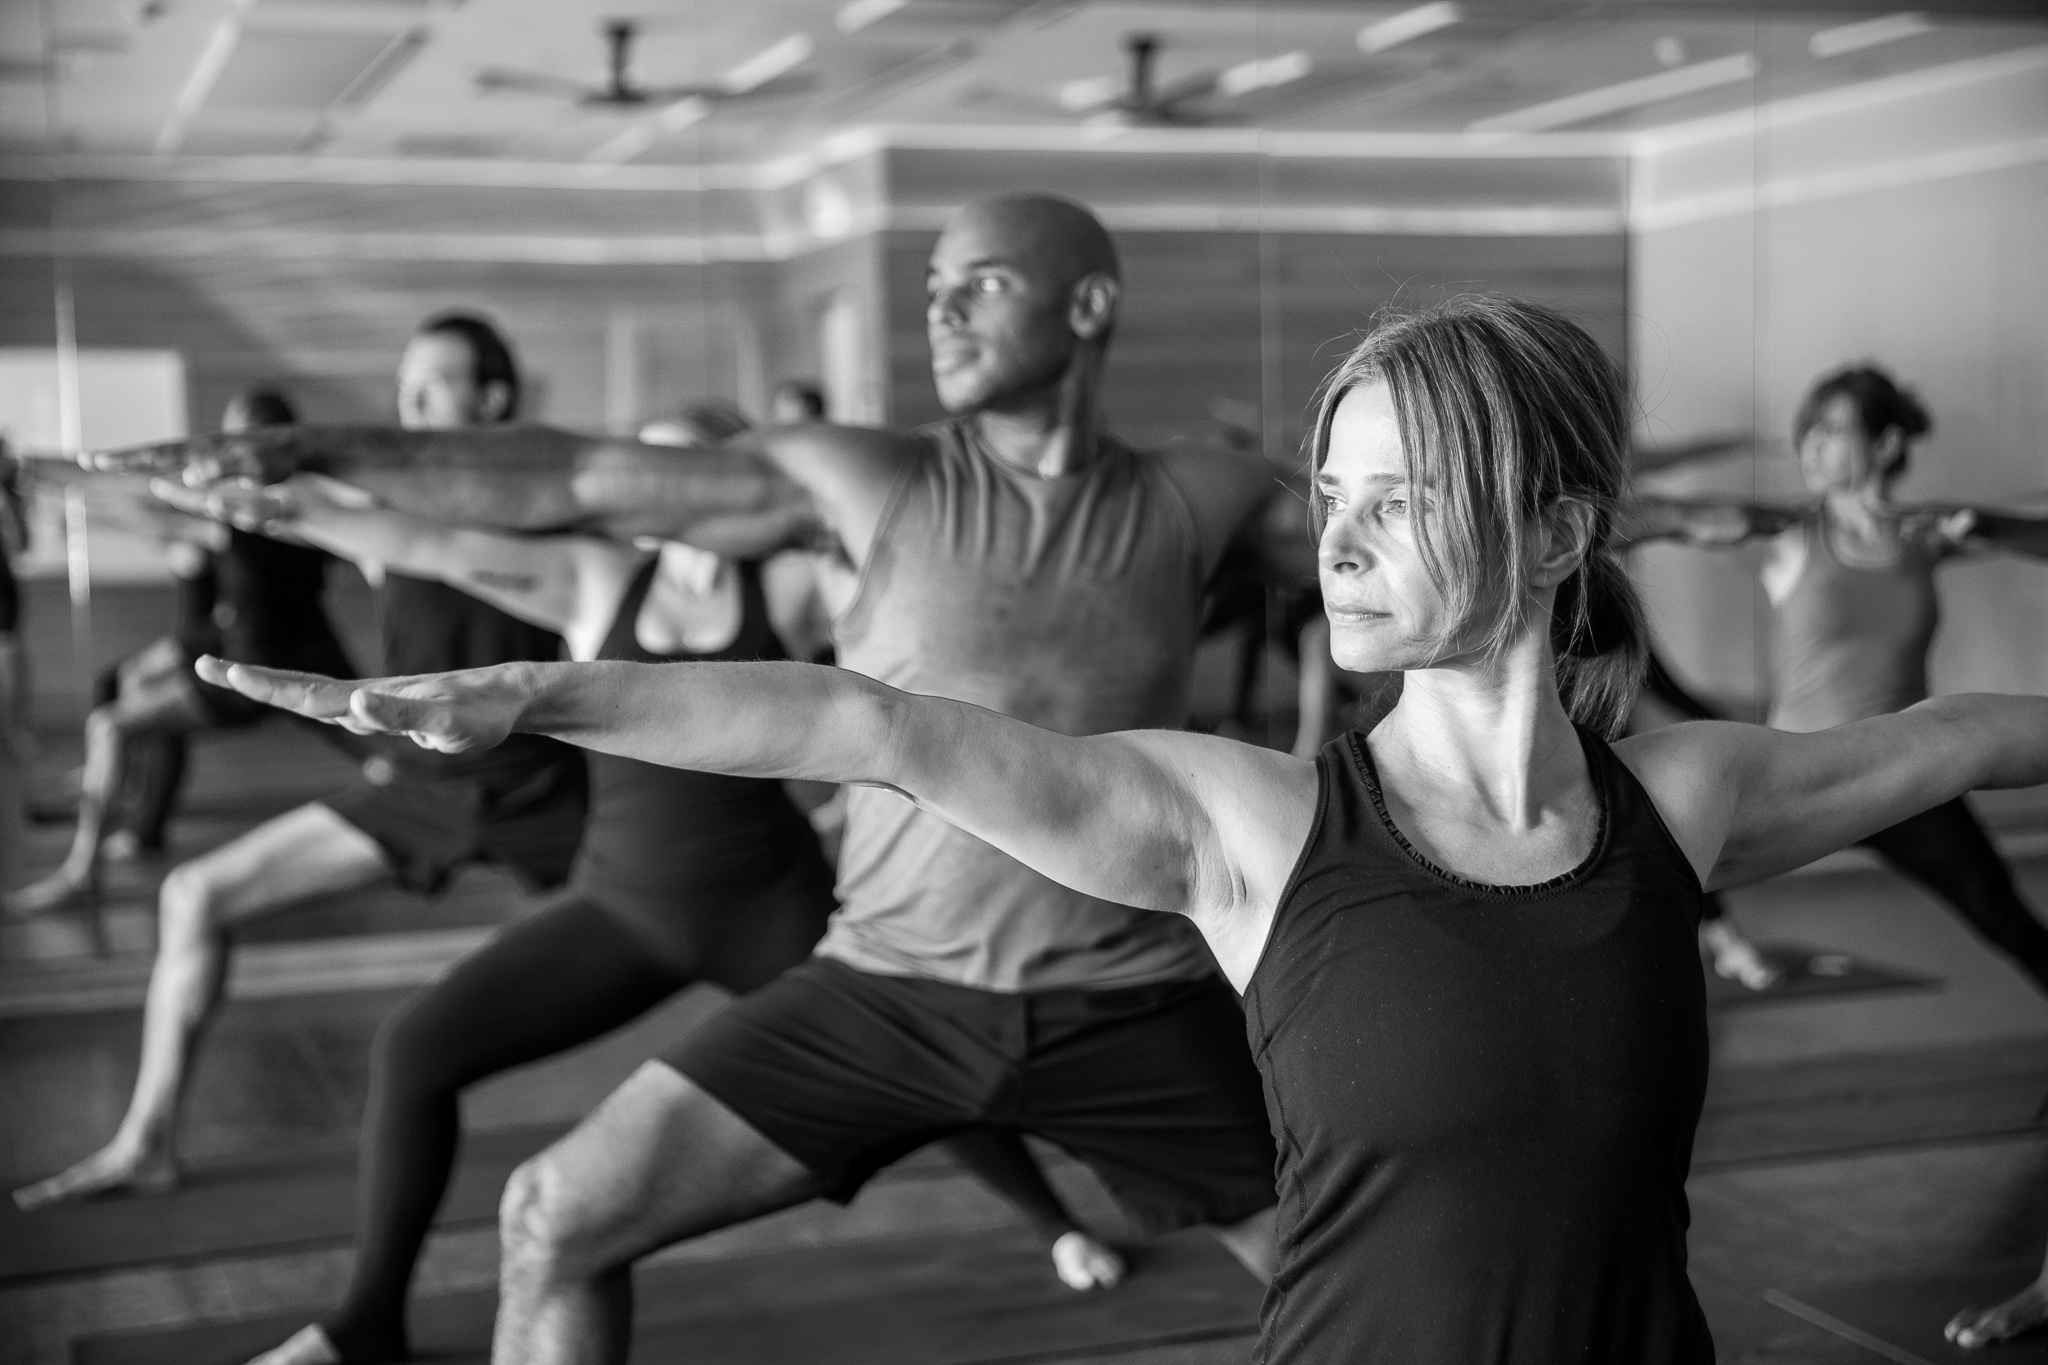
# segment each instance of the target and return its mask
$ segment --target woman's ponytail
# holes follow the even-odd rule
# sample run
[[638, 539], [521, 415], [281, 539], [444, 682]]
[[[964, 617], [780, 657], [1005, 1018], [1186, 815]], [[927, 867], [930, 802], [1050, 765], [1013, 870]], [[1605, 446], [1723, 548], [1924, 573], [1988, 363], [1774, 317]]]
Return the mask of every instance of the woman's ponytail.
[[1623, 732], [1648, 660], [1646, 625], [1638, 596], [1613, 550], [1604, 547], [1591, 550], [1577, 571], [1560, 586], [1555, 598], [1551, 634], [1560, 698], [1573, 721], [1611, 740]]

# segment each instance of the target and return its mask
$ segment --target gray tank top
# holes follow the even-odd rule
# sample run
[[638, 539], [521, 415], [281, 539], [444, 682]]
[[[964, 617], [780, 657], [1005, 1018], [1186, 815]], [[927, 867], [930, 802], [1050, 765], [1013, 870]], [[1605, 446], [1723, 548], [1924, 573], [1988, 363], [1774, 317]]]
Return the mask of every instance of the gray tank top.
[[[1111, 441], [1083, 471], [1048, 480], [1007, 466], [982, 449], [970, 421], [922, 429], [889, 497], [854, 600], [835, 627], [839, 664], [900, 689], [970, 702], [1068, 734], [1182, 726], [1185, 719], [1202, 578], [1202, 556], [1190, 507], [1160, 459]], [[1194, 928], [1181, 918], [1100, 901], [1062, 887], [896, 795], [874, 788], [852, 788], [840, 861], [840, 908], [816, 951], [866, 971], [931, 978], [993, 991], [1115, 987], [1208, 974], [1214, 965]]]
[[1774, 659], [1777, 682], [1769, 722], [1774, 728], [1809, 733], [1905, 708], [1928, 698], [1927, 657], [1938, 622], [1938, 601], [1933, 579], [1934, 559], [1923, 547], [1907, 542], [1895, 564], [1870, 569], [1844, 563], [1832, 549], [1822, 519], [1816, 516], [1789, 533], [1803, 538], [1800, 561], [1787, 586], [1774, 595]]

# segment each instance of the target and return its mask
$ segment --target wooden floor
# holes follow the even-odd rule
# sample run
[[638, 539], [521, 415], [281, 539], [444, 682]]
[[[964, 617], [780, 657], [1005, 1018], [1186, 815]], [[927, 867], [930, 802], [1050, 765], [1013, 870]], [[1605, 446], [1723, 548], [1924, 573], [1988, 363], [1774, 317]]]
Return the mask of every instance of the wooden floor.
[[[1693, 1273], [1726, 1362], [1844, 1362], [1880, 1359], [1817, 1321], [1826, 1306], [1882, 1304], [1919, 1322], [1964, 1286], [2014, 1276], [2048, 1236], [2048, 1147], [2039, 1120], [2048, 1089], [2048, 1005], [1926, 898], [1886, 874], [1852, 862], [1738, 894], [1734, 912], [1764, 938], [1851, 954], [1872, 969], [1859, 988], [1741, 1004], [1714, 1014], [1715, 1075], [1691, 1181]], [[395, 999], [526, 903], [503, 878], [476, 872], [432, 906], [392, 891], [294, 910], [252, 936], [230, 1005], [200, 1070], [185, 1130], [196, 1178], [184, 1192], [41, 1215], [0, 1214], [0, 1361], [226, 1360], [331, 1302], [346, 1279], [353, 1130], [361, 1112], [367, 1039]], [[938, 1365], [997, 1360], [1107, 1360], [1183, 1365], [1246, 1360], [1258, 1292], [1209, 1242], [1179, 1237], [1147, 1248], [1129, 1288], [1085, 1300], [1058, 1287], [1009, 1211], [958, 1171], [923, 1155], [884, 1175], [848, 1209], [814, 1205], [670, 1250], [644, 1270], [641, 1359], [909, 1360]], [[75, 1158], [113, 1129], [131, 1077], [159, 863], [125, 870], [100, 911], [0, 929], [0, 1179], [16, 1185]], [[494, 1081], [467, 1098], [470, 1158], [423, 1266], [416, 1322], [441, 1359], [472, 1358], [487, 1324], [496, 1250], [489, 1205], [508, 1165], [585, 1111], [643, 1057], [721, 1002], [703, 991], [590, 1048]], [[279, 726], [201, 742], [174, 855], [187, 856], [349, 776], [347, 766], [307, 734]], [[1111, 1202], [1085, 1171], [1055, 1155], [1053, 1176], [1087, 1218], [1115, 1238], [1126, 1235]], [[74, 757], [63, 734], [46, 735], [41, 782], [53, 790]], [[2021, 879], [2036, 904], [2048, 904], [2048, 860], [2025, 859]], [[65, 831], [47, 826], [34, 834], [39, 867], [55, 862]], [[2016, 805], [2001, 818], [2017, 848], [2030, 836]]]

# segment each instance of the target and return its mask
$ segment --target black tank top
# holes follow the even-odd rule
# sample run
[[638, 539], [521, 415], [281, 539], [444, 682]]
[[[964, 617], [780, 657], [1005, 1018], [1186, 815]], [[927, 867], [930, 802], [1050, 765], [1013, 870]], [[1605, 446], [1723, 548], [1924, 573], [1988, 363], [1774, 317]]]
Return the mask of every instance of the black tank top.
[[[466, 669], [518, 661], [555, 661], [561, 657], [561, 639], [545, 628], [522, 621], [444, 583], [391, 574], [386, 577], [380, 596], [385, 674], [395, 676]], [[544, 768], [582, 763], [581, 751], [558, 741], [535, 735], [514, 735], [494, 748], [466, 754], [444, 754], [423, 749], [400, 737], [378, 743], [379, 750], [399, 769], [434, 776], [500, 783], [522, 781]]]
[[[588, 756], [593, 787], [591, 811], [572, 884], [611, 909], [632, 918], [662, 919], [720, 907], [718, 893], [767, 883], [796, 864], [792, 849], [815, 836], [778, 781], [732, 777], [662, 766], [594, 752]], [[623, 597], [597, 658], [649, 663], [787, 659], [770, 622], [757, 564], [738, 565], [742, 604], [740, 627], [731, 644], [710, 653], [655, 654], [638, 644], [635, 625], [660, 563], [657, 555], [640, 568]]]
[[1279, 1140], [1279, 1267], [1263, 1308], [1259, 1361], [1466, 1365], [1509, 1361], [1664, 1365], [1712, 1361], [1713, 1343], [1686, 1274], [1686, 1176], [1708, 1068], [1704, 992], [1695, 939], [1702, 894], [1695, 875], [1639, 784], [1600, 739], [1580, 734], [1603, 814], [1594, 850], [1580, 867], [1535, 887], [1482, 887], [1436, 868], [1408, 845], [1387, 816], [1363, 734], [1351, 730], [1320, 752], [1318, 815], [1246, 993], [1247, 1024]]
[[215, 589], [210, 615], [218, 634], [218, 651], [230, 659], [267, 666], [317, 672], [342, 677], [353, 676], [353, 669], [329, 621], [323, 599], [329, 555], [321, 550], [230, 529], [227, 550], [210, 557]]

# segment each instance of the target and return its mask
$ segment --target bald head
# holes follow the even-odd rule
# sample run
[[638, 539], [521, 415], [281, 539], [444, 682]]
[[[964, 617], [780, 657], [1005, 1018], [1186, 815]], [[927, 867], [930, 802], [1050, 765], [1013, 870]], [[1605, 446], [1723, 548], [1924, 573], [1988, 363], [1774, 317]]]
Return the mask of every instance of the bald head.
[[1047, 195], [1007, 195], [975, 201], [955, 215], [934, 247], [928, 274], [928, 324], [935, 380], [944, 406], [955, 412], [998, 406], [1058, 382], [1083, 347], [1098, 353], [1108, 344], [1119, 294], [1119, 266], [1113, 241], [1094, 215], [1077, 203]]
[[1093, 213], [1078, 203], [1051, 195], [1020, 194], [989, 197], [969, 203], [952, 218], [943, 236], [967, 235], [985, 248], [1014, 259], [1027, 270], [1049, 282], [1067, 286], [1094, 272], [1120, 280], [1120, 265], [1111, 237]]

